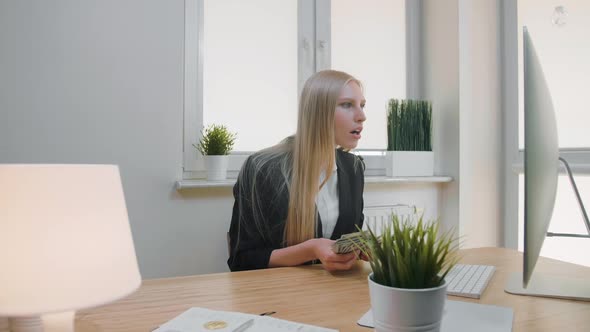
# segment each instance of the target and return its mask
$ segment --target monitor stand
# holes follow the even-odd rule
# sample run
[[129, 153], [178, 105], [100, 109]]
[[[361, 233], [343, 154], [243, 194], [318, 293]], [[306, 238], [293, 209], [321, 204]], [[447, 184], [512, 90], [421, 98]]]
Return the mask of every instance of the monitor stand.
[[505, 291], [512, 294], [556, 298], [586, 301], [590, 301], [590, 284], [588, 280], [565, 277], [553, 276], [537, 273], [533, 274], [528, 284], [527, 288], [523, 288], [522, 273], [515, 272], [510, 275]]
[[572, 187], [582, 214], [583, 220], [587, 230], [587, 234], [580, 234], [562, 233], [548, 232], [546, 233], [548, 237], [571, 237], [586, 238], [590, 238], [590, 223], [585, 207], [581, 198], [574, 179], [570, 168], [568, 162], [563, 158], [559, 156], [559, 161], [561, 161], [564, 165]]
[[[533, 273], [526, 289], [523, 286], [523, 280], [522, 273], [512, 273], [509, 278], [505, 291], [512, 294], [558, 298], [575, 300], [590, 301], [590, 284], [588, 280], [547, 275], [539, 273]], [[559, 159], [564, 165], [572, 187], [576, 196], [588, 234], [555, 233], [551, 232], [547, 232], [547, 236], [552, 237], [567, 237], [590, 238], [590, 224], [586, 210], [580, 196], [569, 165], [565, 159], [559, 156]]]

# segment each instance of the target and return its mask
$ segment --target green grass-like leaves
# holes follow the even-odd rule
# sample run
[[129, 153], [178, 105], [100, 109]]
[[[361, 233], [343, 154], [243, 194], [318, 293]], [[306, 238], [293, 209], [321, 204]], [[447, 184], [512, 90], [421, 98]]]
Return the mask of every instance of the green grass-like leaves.
[[193, 144], [194, 147], [203, 155], [227, 155], [233, 148], [236, 138], [236, 133], [231, 132], [223, 125], [217, 125], [213, 124], [202, 130], [202, 137], [200, 141], [197, 145]]
[[458, 241], [450, 231], [443, 234], [439, 234], [438, 222], [424, 222], [422, 215], [415, 224], [411, 223], [410, 219], [402, 220], [394, 213], [391, 220], [384, 228], [381, 236], [377, 236], [371, 228], [363, 235], [364, 245], [357, 246], [369, 260], [373, 273], [373, 280], [379, 284], [391, 287], [417, 289], [431, 288], [440, 286], [448, 272], [457, 262]]
[[387, 115], [387, 123], [388, 145], [387, 150], [392, 151], [432, 151], [432, 146], [431, 141], [432, 137], [432, 106], [429, 101], [419, 100], [406, 100], [390, 99], [388, 104]]

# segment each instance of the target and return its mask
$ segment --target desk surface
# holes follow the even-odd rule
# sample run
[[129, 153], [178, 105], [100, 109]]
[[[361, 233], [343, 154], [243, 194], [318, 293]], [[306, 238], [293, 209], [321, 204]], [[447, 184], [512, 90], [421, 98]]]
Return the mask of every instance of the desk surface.
[[[191, 307], [203, 307], [216, 310], [234, 311], [255, 314], [276, 310], [274, 317], [346, 331], [360, 331], [367, 332], [373, 330], [359, 326], [355, 323], [370, 307], [367, 279], [369, 271], [367, 264], [361, 263], [351, 271], [329, 274], [319, 265], [288, 268], [279, 268], [253, 271], [211, 274], [185, 277], [145, 280], [137, 293], [109, 305], [79, 312], [76, 317], [79, 331], [150, 331]], [[590, 326], [590, 303], [584, 302], [512, 295], [503, 290], [510, 272], [522, 271], [522, 254], [513, 250], [497, 248], [462, 249], [462, 263], [493, 265], [498, 268], [480, 300], [449, 296], [449, 299], [512, 307], [514, 311], [514, 331], [587, 331]], [[535, 271], [588, 279], [590, 275], [590, 268], [544, 258], [540, 258]]]

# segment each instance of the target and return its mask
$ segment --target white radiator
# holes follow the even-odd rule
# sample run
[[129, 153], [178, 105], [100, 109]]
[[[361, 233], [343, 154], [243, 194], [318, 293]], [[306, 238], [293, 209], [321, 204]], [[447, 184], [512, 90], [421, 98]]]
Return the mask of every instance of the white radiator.
[[409, 220], [416, 221], [415, 217], [420, 215], [423, 212], [415, 206], [400, 204], [394, 204], [396, 205], [370, 206], [364, 207], [364, 222], [363, 229], [366, 230], [369, 226], [377, 235], [381, 234], [384, 223], [391, 221], [391, 215], [395, 213], [401, 219], [406, 220], [407, 217]]

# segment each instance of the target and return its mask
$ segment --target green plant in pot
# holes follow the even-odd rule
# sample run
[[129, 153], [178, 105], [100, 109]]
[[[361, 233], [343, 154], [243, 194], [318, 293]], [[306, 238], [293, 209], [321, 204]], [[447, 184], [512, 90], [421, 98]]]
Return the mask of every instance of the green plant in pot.
[[388, 104], [387, 115], [387, 135], [388, 139], [387, 152], [387, 159], [386, 176], [433, 176], [432, 127], [432, 105], [429, 101], [421, 100], [406, 100], [390, 99]]
[[434, 221], [424, 222], [422, 215], [414, 222], [409, 218], [403, 220], [393, 213], [390, 223], [385, 224], [379, 237], [371, 227], [363, 233], [362, 242], [359, 248], [368, 259], [372, 272], [369, 276], [369, 287], [374, 324], [376, 331], [439, 331], [446, 297], [446, 284], [444, 278], [457, 261], [458, 242], [452, 231], [440, 234], [438, 223]]
[[211, 124], [202, 131], [202, 136], [198, 144], [192, 144], [205, 158], [207, 173], [207, 181], [218, 181], [225, 180], [227, 175], [228, 155], [233, 148], [237, 136], [236, 133], [230, 132], [226, 126], [222, 125]]

